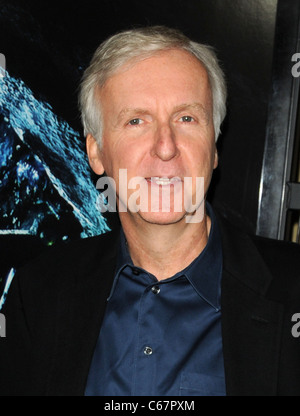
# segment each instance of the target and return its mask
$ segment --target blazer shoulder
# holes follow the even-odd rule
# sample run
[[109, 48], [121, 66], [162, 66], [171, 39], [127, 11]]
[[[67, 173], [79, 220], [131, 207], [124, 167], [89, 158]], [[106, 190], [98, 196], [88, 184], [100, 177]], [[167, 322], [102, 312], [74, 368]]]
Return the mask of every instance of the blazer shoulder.
[[278, 298], [288, 300], [296, 299], [300, 300], [300, 245], [296, 243], [254, 236], [253, 239], [254, 243], [259, 251], [272, 274], [273, 278], [272, 284], [270, 286], [269, 293]]
[[44, 266], [47, 261], [51, 267], [54, 257], [60, 265], [67, 263], [77, 264], [80, 263], [82, 259], [86, 259], [91, 260], [100, 253], [102, 258], [105, 258], [111, 255], [117, 243], [119, 235], [118, 230], [112, 230], [100, 235], [73, 240], [68, 243], [59, 243], [53, 247], [49, 247], [33, 261], [37, 266], [42, 262]]
[[233, 275], [237, 277], [253, 289], [263, 294], [269, 293], [270, 297], [279, 300], [300, 299], [300, 245], [295, 243], [272, 239], [259, 236], [246, 232], [239, 226], [237, 226], [221, 214], [217, 212], [222, 233], [224, 261], [225, 269]]
[[117, 255], [119, 236], [119, 230], [115, 229], [100, 235], [71, 241], [65, 244], [59, 243], [55, 246], [46, 248], [36, 257], [15, 270], [14, 276], [5, 301], [4, 308], [14, 292], [14, 287], [18, 287], [22, 288], [22, 292], [43, 293], [49, 291], [49, 294], [60, 286], [68, 286], [71, 282], [94, 274], [96, 270], [101, 269], [102, 265], [109, 264], [113, 264]]
[[[284, 241], [256, 236], [252, 236], [253, 241], [257, 248], [261, 252], [271, 268], [274, 269], [274, 272], [278, 271], [280, 272], [284, 266], [288, 266], [288, 270], [291, 273], [296, 274], [296, 276], [300, 277], [300, 245], [293, 242]], [[284, 267], [285, 271], [287, 271], [287, 269]]]

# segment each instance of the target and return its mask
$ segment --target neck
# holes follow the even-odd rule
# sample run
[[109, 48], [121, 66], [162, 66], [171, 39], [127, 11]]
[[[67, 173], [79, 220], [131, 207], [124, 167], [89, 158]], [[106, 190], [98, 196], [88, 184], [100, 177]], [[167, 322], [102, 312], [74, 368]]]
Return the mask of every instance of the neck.
[[141, 267], [155, 276], [158, 280], [162, 280], [172, 276], [185, 268], [200, 254], [207, 244], [211, 223], [210, 219], [205, 213], [203, 219], [200, 223], [188, 223], [184, 222], [173, 224], [164, 225], [148, 223], [142, 220], [138, 221], [134, 221], [127, 215], [120, 214], [120, 220], [126, 237], [131, 258], [135, 266]]

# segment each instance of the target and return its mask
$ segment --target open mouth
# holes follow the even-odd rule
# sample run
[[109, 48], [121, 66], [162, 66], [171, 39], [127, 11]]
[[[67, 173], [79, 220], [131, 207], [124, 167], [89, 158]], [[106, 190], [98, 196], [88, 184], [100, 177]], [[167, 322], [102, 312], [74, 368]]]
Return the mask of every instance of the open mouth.
[[172, 178], [164, 177], [153, 177], [149, 178], [146, 178], [147, 182], [153, 184], [164, 186], [174, 185], [181, 182], [181, 179], [178, 177], [170, 177]]

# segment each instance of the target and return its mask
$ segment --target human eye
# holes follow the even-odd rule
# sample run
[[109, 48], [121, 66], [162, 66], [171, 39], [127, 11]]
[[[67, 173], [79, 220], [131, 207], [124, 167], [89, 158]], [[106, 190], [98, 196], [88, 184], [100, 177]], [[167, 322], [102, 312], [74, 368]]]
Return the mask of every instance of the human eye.
[[195, 119], [191, 116], [186, 115], [181, 117], [180, 117], [179, 121], [183, 122], [188, 123], [195, 121]]
[[128, 123], [130, 125], [134, 126], [139, 125], [143, 123], [143, 122], [144, 121], [139, 118], [133, 118], [135, 119], [131, 119]]

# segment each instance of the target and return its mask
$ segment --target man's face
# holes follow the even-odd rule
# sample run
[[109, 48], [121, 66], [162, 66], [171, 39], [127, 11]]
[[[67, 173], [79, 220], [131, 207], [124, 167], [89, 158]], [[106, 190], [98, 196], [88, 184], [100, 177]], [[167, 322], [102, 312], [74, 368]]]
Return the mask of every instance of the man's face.
[[[89, 136], [87, 142], [88, 152], [92, 168], [100, 175], [105, 169], [106, 175], [115, 179], [119, 208], [127, 205], [128, 200], [140, 188], [140, 199], [136, 202], [147, 201], [147, 210], [136, 212], [126, 212], [134, 219], [160, 224], [176, 223], [185, 219], [189, 203], [196, 201], [196, 177], [204, 177], [204, 194], [208, 189], [213, 169], [217, 166], [217, 155], [215, 146], [212, 107], [212, 97], [208, 77], [205, 69], [197, 59], [187, 52], [180, 50], [170, 50], [162, 52], [122, 69], [108, 79], [103, 88], [98, 92], [101, 103], [103, 126], [103, 142], [102, 149], [97, 151], [97, 158], [90, 156], [96, 154], [94, 141]], [[127, 186], [132, 178], [139, 177], [141, 186], [134, 189], [128, 189], [124, 196], [120, 195], [119, 188], [120, 180], [124, 189], [124, 179], [120, 178], [119, 169], [127, 169]], [[169, 210], [162, 207], [164, 196], [169, 195]], [[190, 188], [183, 179], [188, 177], [193, 179]], [[182, 201], [182, 208], [178, 210], [178, 199]], [[190, 201], [184, 200], [188, 194]]]

